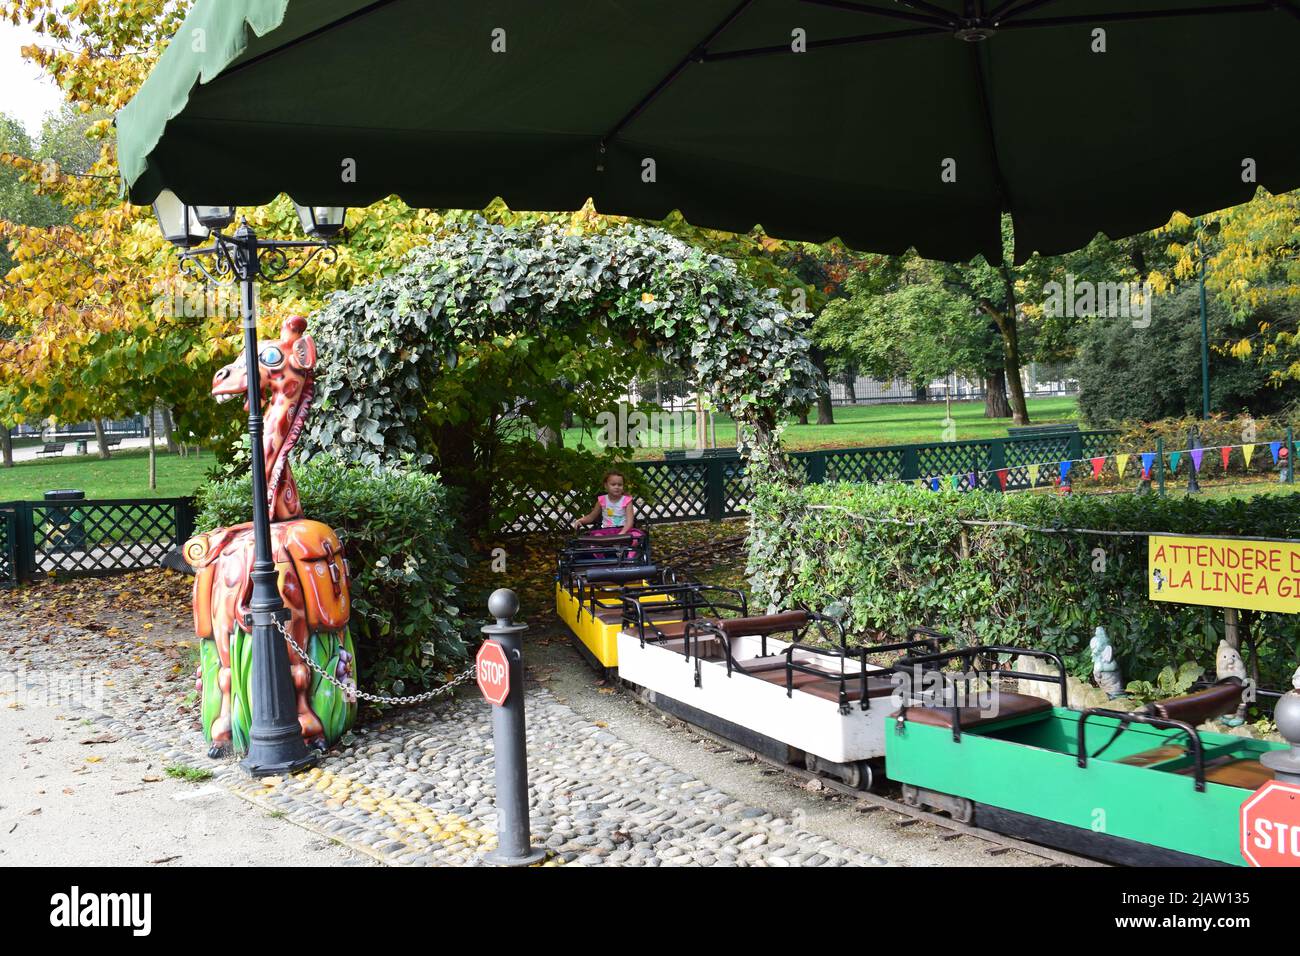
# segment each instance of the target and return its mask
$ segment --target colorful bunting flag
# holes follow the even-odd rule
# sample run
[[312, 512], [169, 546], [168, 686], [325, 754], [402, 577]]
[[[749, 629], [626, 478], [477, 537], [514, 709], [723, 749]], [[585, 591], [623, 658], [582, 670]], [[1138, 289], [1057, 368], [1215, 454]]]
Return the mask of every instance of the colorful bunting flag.
[[954, 490], [959, 490], [962, 476], [958, 474], [951, 475], [951, 484]]
[[1252, 455], [1255, 448], [1255, 444], [1251, 443], [1249, 444], [1243, 444], [1242, 447], [1243, 456], [1246, 468], [1249, 468]]
[[931, 489], [936, 492], [940, 490], [940, 480], [938, 476], [931, 478]]
[[1092, 477], [1096, 479], [1100, 477], [1105, 464], [1106, 458], [1104, 457], [1094, 457], [1090, 459], [1092, 466]]
[[1176, 474], [1181, 457], [1181, 451], [1173, 451], [1170, 456], [1170, 472]]
[[1071, 461], [1061, 461], [1059, 464], [1060, 482], [1066, 482], [1071, 468]]
[[1196, 472], [1200, 473], [1204, 448], [1195, 448], [1190, 450], [1189, 454], [1194, 468]]
[[1038, 482], [1040, 467], [1038, 464], [1029, 464], [1027, 468], [1030, 484], [1031, 487], [1035, 487]]
[[1118, 454], [1116, 457], [1117, 468], [1119, 477], [1122, 479], [1130, 456], [1129, 454]]
[[967, 475], [968, 483], [968, 490], [976, 490], [978, 487], [978, 481], [976, 473], [972, 471]]
[[1001, 489], [1004, 493], [1006, 491], [1008, 475], [1008, 469], [1004, 468], [1000, 468], [996, 472]]
[[1232, 446], [1224, 446], [1220, 448], [1222, 464], [1225, 472], [1228, 470], [1230, 461]]
[[1155, 457], [1155, 453], [1141, 453], [1142, 469], [1142, 474], [1143, 480], [1149, 480]]
[[1277, 463], [1282, 442], [1278, 441], [1274, 441], [1269, 443], [1270, 450], [1274, 463]]

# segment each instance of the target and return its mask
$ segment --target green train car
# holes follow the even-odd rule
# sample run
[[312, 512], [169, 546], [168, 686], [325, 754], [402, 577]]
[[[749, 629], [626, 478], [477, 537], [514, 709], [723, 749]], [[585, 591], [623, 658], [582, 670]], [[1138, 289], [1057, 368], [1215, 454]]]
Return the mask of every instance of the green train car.
[[[907, 802], [945, 810], [965, 822], [1102, 860], [1131, 865], [1246, 865], [1239, 850], [1239, 814], [1242, 803], [1274, 776], [1258, 758], [1286, 745], [1196, 730], [1196, 724], [1237, 709], [1244, 689], [1240, 682], [1228, 681], [1130, 713], [1098, 708], [1080, 711], [1066, 707], [1066, 683], [1060, 658], [1048, 653], [1008, 647], [976, 647], [907, 658], [896, 666], [908, 681], [930, 680], [951, 662], [966, 663], [962, 674], [943, 671], [945, 687], [981, 681], [988, 688], [1006, 677], [1059, 683], [1061, 707], [1039, 696], [999, 692], [981, 707], [947, 697], [955, 706], [904, 705], [894, 714], [885, 738], [889, 778], [903, 783]], [[1005, 654], [1049, 658], [1062, 675], [1056, 678], [1001, 668], [973, 670], [975, 660]], [[926, 699], [915, 693], [902, 699]]]

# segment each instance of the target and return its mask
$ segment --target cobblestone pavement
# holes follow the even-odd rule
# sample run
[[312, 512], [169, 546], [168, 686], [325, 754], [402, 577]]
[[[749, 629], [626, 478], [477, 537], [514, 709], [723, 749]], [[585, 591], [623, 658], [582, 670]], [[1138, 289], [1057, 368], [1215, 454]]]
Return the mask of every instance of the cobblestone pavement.
[[[233, 761], [208, 761], [195, 718], [190, 662], [176, 646], [183, 632], [163, 625], [148, 640], [120, 639], [115, 643], [73, 624], [33, 625], [0, 606], [0, 689], [17, 693], [71, 675], [98, 683], [80, 685], [93, 710], [77, 714], [170, 762], [212, 769], [216, 780], [251, 802], [387, 864], [477, 865], [483, 852], [495, 845], [490, 708], [474, 694], [357, 729], [341, 748], [309, 771], [283, 779], [249, 780]], [[619, 713], [605, 720], [577, 710], [556, 690], [535, 684], [529, 689], [527, 708], [533, 837], [550, 851], [544, 865], [623, 865], [884, 866], [891, 841], [882, 822], [879, 842], [815, 832], [801, 824], [816, 815], [804, 805], [827, 798], [792, 785], [769, 802], [772, 772], [742, 761], [723, 748], [664, 726], [629, 700], [618, 701]], [[987, 857], [990, 846], [975, 839], [963, 858], [939, 835], [930, 836], [938, 850], [909, 848], [898, 863], [1044, 864], [1043, 860], [1013, 851]], [[553, 637], [535, 655], [540, 667], [576, 655]], [[570, 682], [594, 685], [589, 672], [566, 672]], [[706, 773], [709, 761], [726, 763], [729, 773]], [[688, 760], [666, 760], [652, 752], [690, 755]], [[609, 687], [591, 691], [606, 703]], [[844, 806], [843, 815], [868, 820]], [[763, 794], [764, 806], [745, 795]]]

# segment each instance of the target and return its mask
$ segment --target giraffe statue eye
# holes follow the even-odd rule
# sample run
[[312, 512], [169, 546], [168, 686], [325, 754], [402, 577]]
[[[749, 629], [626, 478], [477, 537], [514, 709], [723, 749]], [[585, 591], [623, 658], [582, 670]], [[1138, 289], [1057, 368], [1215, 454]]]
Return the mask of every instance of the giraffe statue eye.
[[283, 352], [276, 346], [269, 346], [262, 351], [260, 358], [262, 364], [272, 368], [277, 367], [283, 363], [284, 359]]

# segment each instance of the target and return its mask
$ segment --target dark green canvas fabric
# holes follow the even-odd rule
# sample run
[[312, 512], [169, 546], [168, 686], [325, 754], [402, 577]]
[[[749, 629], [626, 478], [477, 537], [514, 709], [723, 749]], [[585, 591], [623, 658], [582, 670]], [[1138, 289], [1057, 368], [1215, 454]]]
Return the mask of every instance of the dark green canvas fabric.
[[[1277, 193], [1300, 185], [1300, 124], [1295, 81], [1300, 55], [1300, 10], [1296, 3], [1231, 0], [913, 0], [816, 0], [200, 0], [141, 91], [118, 118], [120, 165], [133, 202], [148, 203], [164, 185], [193, 202], [261, 204], [284, 192], [303, 202], [359, 207], [394, 193], [415, 206], [478, 208], [500, 195], [513, 209], [571, 210], [592, 196], [601, 212], [657, 219], [679, 209], [694, 224], [742, 232], [758, 224], [775, 236], [816, 241], [839, 237], [855, 248], [956, 260], [1000, 253], [999, 214], [1014, 216], [1018, 258], [1079, 248], [1099, 232], [1119, 237], [1164, 223], [1175, 209], [1194, 215], [1247, 200], [1259, 184]], [[976, 44], [956, 36], [980, 13], [991, 36]], [[1254, 165], [1255, 182], [1243, 181], [1243, 164]], [[802, 30], [807, 52], [791, 51]], [[1152, 16], [1175, 8], [1195, 15]]]

